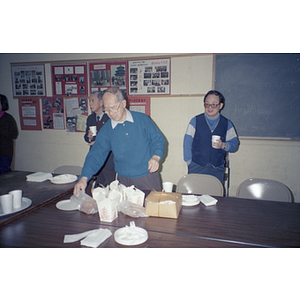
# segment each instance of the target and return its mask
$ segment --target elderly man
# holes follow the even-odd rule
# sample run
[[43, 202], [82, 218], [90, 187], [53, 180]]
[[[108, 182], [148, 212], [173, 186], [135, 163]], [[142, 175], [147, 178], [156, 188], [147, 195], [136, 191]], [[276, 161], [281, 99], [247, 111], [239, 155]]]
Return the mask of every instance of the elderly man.
[[114, 156], [115, 169], [118, 176], [118, 181], [126, 186], [133, 185], [139, 189], [154, 190], [161, 190], [161, 185], [158, 173], [159, 163], [165, 151], [165, 140], [162, 134], [148, 116], [142, 113], [126, 110], [126, 101], [121, 91], [117, 88], [109, 88], [104, 92], [102, 97], [104, 106], [104, 110], [110, 119], [101, 129], [92, 148], [87, 155], [79, 181], [74, 188], [75, 196], [80, 190], [84, 191], [87, 185], [88, 180], [101, 168], [106, 159], [109, 152], [112, 151]]
[[[102, 92], [93, 92], [89, 99], [89, 103], [92, 113], [88, 116], [86, 124], [86, 132], [83, 139], [87, 142], [91, 149], [96, 137], [90, 129], [90, 128], [95, 125], [97, 134], [103, 126], [110, 118], [103, 112], [103, 107]], [[113, 155], [111, 151], [105, 162], [100, 170], [96, 175], [95, 187], [100, 186], [106, 186], [115, 180], [116, 174], [114, 168]]]

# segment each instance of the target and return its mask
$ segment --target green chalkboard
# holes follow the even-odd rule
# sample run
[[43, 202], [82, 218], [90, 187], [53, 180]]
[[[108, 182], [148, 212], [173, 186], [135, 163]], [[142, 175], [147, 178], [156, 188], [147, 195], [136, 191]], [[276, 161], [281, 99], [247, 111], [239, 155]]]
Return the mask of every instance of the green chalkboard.
[[300, 139], [300, 54], [293, 53], [273, 54], [224, 54], [216, 55], [215, 60], [215, 89], [221, 92], [225, 98], [225, 105], [222, 114], [231, 120], [235, 126], [239, 136], [266, 137]]

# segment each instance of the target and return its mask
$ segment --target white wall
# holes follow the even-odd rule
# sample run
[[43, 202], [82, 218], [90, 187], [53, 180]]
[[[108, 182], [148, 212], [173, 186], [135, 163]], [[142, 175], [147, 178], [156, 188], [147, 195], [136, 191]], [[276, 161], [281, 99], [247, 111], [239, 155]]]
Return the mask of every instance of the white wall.
[[[179, 55], [165, 54], [171, 58], [171, 95], [162, 97], [154, 96], [151, 100], [151, 116], [168, 141], [168, 148], [161, 174], [163, 180], [176, 182], [188, 171], [183, 159], [183, 151], [182, 146], [184, 134], [189, 121], [195, 115], [203, 112], [203, 94], [213, 87], [213, 55]], [[258, 139], [241, 138], [240, 148], [236, 153], [230, 154], [231, 178], [230, 195], [235, 196], [238, 185], [244, 180], [251, 177], [258, 177], [272, 179], [283, 182], [292, 190], [296, 202], [300, 202], [300, 188], [299, 184], [300, 174], [300, 143], [296, 141], [285, 141]], [[39, 171], [50, 172], [59, 166], [68, 164], [77, 165], [83, 164], [88, 148], [83, 139], [83, 133], [72, 133], [56, 130], [44, 130], [40, 131], [21, 131], [15, 145], [14, 169], [18, 170]], [[10, 63], [41, 62], [48, 64], [53, 61], [79, 60], [83, 61], [93, 59], [97, 60], [106, 59], [154, 56], [158, 56], [162, 54], [115, 54], [0, 54], [0, 92], [8, 97], [10, 105], [9, 113], [14, 116], [20, 128], [18, 106], [18, 101], [13, 99], [10, 69]], [[51, 85], [50, 75], [46, 67], [47, 84], [48, 96], [52, 95], [49, 88]]]

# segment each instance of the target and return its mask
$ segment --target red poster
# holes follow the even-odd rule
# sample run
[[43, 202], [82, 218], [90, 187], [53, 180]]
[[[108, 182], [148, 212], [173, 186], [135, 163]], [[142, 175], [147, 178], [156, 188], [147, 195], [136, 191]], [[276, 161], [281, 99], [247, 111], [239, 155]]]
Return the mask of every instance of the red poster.
[[90, 74], [90, 87], [89, 89], [90, 93], [104, 90], [110, 87], [117, 87], [121, 90], [126, 94], [127, 92], [127, 61], [119, 61], [117, 62], [98, 62], [89, 64]]
[[45, 129], [65, 129], [64, 120], [65, 122], [64, 107], [64, 99], [61, 97], [55, 96], [57, 97], [45, 97], [41, 98], [42, 102], [43, 127]]
[[144, 113], [151, 117], [150, 102], [150, 96], [129, 96], [128, 99], [129, 105], [129, 109], [133, 111], [136, 111]]
[[74, 96], [78, 96], [87, 95], [87, 64], [67, 64], [65, 65], [52, 65], [52, 75], [53, 91], [53, 95], [63, 96], [67, 96], [69, 97]]
[[21, 97], [23, 98], [19, 98], [19, 114], [20, 118], [21, 130], [42, 130], [41, 124], [40, 109], [40, 102], [39, 98], [35, 97]]

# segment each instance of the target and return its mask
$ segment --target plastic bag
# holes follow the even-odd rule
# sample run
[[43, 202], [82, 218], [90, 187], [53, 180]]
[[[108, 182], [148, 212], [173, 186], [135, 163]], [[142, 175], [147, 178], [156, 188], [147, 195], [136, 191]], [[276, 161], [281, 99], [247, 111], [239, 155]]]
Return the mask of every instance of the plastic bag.
[[78, 210], [87, 214], [94, 214], [98, 212], [98, 207], [96, 201], [91, 197], [82, 191], [80, 190], [78, 196], [72, 195], [70, 199], [73, 202], [78, 203]]
[[145, 208], [139, 205], [138, 205], [126, 200], [123, 200], [123, 201], [119, 203], [118, 210], [122, 212], [124, 214], [133, 217], [137, 218], [138, 217], [147, 217], [149, 216], [145, 214]]

